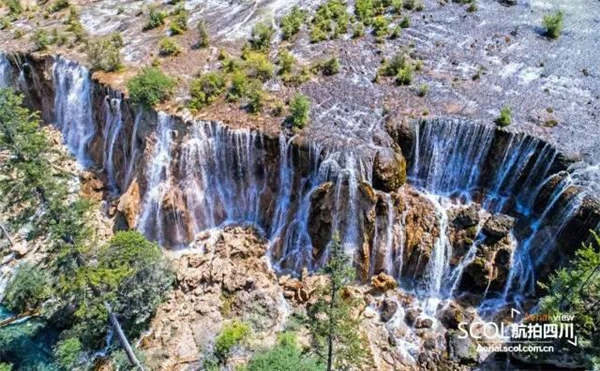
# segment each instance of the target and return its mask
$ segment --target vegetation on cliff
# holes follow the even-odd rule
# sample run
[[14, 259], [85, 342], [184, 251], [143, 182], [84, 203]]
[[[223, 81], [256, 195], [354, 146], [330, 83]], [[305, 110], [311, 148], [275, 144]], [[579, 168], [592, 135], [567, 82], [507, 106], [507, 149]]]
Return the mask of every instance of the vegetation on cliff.
[[[0, 89], [0, 152], [4, 154], [0, 166], [3, 175], [0, 179], [0, 189], [4, 194], [3, 211], [9, 216], [9, 230], [16, 234], [27, 224], [29, 232], [22, 243], [29, 244], [37, 237], [43, 240], [45, 258], [42, 265], [21, 264], [8, 284], [3, 304], [17, 313], [28, 311], [38, 313], [47, 321], [48, 325], [60, 331], [56, 354], [58, 361], [66, 365], [80, 359], [80, 351], [93, 351], [103, 346], [109, 326], [108, 319], [108, 307], [118, 314], [122, 326], [127, 336], [136, 337], [141, 333], [172, 283], [170, 268], [159, 247], [136, 232], [118, 232], [107, 243], [98, 239], [91, 216], [94, 206], [79, 196], [70, 184], [72, 174], [57, 166], [56, 153], [49, 140], [39, 128], [41, 124], [37, 115], [22, 106], [22, 97], [7, 89]], [[8, 347], [2, 350], [10, 358], [15, 356]]]

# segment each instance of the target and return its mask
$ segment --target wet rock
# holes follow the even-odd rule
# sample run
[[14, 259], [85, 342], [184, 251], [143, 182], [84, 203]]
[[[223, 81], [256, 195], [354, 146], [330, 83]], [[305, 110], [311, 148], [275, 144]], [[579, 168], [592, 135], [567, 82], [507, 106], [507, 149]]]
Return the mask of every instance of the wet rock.
[[84, 198], [96, 201], [99, 201], [103, 199], [104, 183], [93, 173], [89, 171], [84, 171], [80, 174], [81, 186], [81, 193]]
[[430, 318], [417, 318], [415, 325], [415, 328], [422, 329], [429, 329], [433, 327], [433, 320]]
[[462, 229], [471, 227], [476, 226], [479, 222], [479, 217], [478, 208], [474, 203], [468, 207], [460, 209], [455, 215], [453, 219], [453, 224], [457, 227]]
[[375, 157], [373, 165], [373, 184], [375, 188], [387, 192], [391, 192], [396, 190], [406, 182], [406, 161], [402, 154], [389, 148], [387, 149], [378, 151]]
[[405, 321], [407, 325], [411, 326], [415, 325], [416, 322], [419, 315], [420, 315], [420, 311], [419, 310], [415, 308], [411, 308], [406, 311], [405, 316]]
[[395, 289], [397, 287], [397, 283], [395, 279], [391, 276], [383, 272], [371, 277], [371, 286], [378, 292], [385, 292], [389, 290]]
[[507, 215], [499, 214], [491, 217], [487, 219], [483, 226], [482, 230], [485, 234], [493, 239], [499, 239], [508, 235], [513, 227], [515, 223], [515, 219]]
[[130, 229], [135, 228], [136, 222], [140, 211], [141, 205], [141, 200], [139, 184], [138, 185], [137, 179], [134, 179], [129, 186], [127, 190], [120, 198], [118, 203], [117, 210], [124, 215], [127, 224]]
[[310, 236], [313, 247], [313, 256], [318, 257], [324, 250], [331, 238], [334, 206], [334, 190], [332, 182], [327, 182], [322, 184], [315, 190], [311, 196], [311, 205], [309, 215], [308, 232]]
[[464, 310], [461, 306], [454, 302], [450, 302], [448, 306], [444, 308], [438, 316], [440, 321], [446, 328], [451, 329], [457, 329], [459, 324], [465, 320]]
[[387, 322], [393, 317], [396, 312], [398, 308], [398, 304], [397, 302], [393, 300], [388, 298], [383, 301], [381, 309], [380, 317], [382, 322]]
[[459, 332], [451, 331], [446, 334], [448, 354], [450, 359], [463, 363], [472, 364], [476, 363], [478, 360], [478, 356], [476, 345], [469, 337], [462, 338], [462, 336]]

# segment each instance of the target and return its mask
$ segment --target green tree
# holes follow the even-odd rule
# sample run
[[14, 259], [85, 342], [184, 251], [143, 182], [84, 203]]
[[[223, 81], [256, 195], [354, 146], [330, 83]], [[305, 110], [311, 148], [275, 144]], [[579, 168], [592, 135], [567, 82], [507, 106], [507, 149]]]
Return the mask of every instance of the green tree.
[[171, 95], [175, 86], [175, 80], [164, 73], [159, 68], [153, 67], [145, 67], [137, 73], [137, 75], [127, 82], [127, 88], [132, 101], [139, 104], [150, 107], [167, 100]]
[[209, 43], [209, 33], [206, 25], [203, 19], [198, 22], [197, 28], [198, 34], [198, 41], [197, 46], [201, 48], [204, 48], [208, 47]]
[[42, 271], [38, 268], [28, 263], [22, 263], [17, 269], [7, 286], [5, 292], [4, 302], [9, 310], [16, 313], [21, 313], [38, 309], [44, 301], [48, 299], [50, 295], [50, 289], [48, 285], [49, 277]]
[[600, 314], [598, 310], [600, 303], [600, 236], [592, 231], [593, 241], [583, 245], [576, 253], [574, 258], [569, 266], [558, 270], [550, 276], [549, 284], [537, 283], [549, 293], [540, 302], [540, 313], [549, 314], [551, 318], [561, 314], [574, 314], [574, 332], [579, 338], [577, 347], [570, 346], [563, 341], [556, 348], [560, 346], [563, 350], [578, 359], [589, 369], [597, 369], [600, 365], [600, 333], [598, 329], [600, 325]]
[[298, 33], [302, 25], [306, 21], [307, 12], [301, 9], [297, 6], [294, 6], [288, 14], [281, 18], [280, 25], [282, 32], [282, 36], [284, 40], [290, 39], [293, 36]]
[[82, 347], [81, 343], [78, 338], [72, 337], [59, 341], [55, 347], [53, 351], [56, 362], [66, 370], [72, 370], [79, 363], [79, 359], [82, 351]]
[[310, 100], [306, 96], [301, 94], [297, 94], [292, 100], [290, 104], [290, 115], [289, 119], [295, 128], [301, 129], [308, 123], [310, 111]]
[[314, 341], [317, 354], [327, 363], [327, 370], [340, 369], [363, 366], [368, 362], [368, 354], [364, 336], [359, 331], [360, 318], [351, 310], [357, 307], [360, 299], [352, 296], [348, 291], [349, 285], [355, 280], [355, 270], [352, 266], [348, 257], [343, 250], [337, 233], [332, 239], [328, 248], [329, 254], [328, 262], [322, 272], [328, 276], [328, 282], [321, 290], [318, 300], [309, 310], [310, 319], [309, 325]]
[[123, 46], [123, 39], [119, 33], [115, 33], [115, 34], [89, 42], [87, 50], [88, 59], [93, 69], [108, 71], [109, 72], [118, 70], [122, 66], [120, 54], [121, 49]]

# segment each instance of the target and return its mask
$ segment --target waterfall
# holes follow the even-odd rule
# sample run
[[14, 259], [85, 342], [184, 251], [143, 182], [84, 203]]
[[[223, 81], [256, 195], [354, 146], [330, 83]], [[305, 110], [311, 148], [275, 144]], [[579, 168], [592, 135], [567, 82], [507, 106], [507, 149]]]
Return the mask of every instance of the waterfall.
[[125, 176], [125, 180], [124, 185], [127, 186], [130, 184], [133, 179], [134, 169], [139, 148], [138, 147], [138, 142], [137, 135], [139, 128], [140, 123], [143, 115], [143, 111], [141, 109], [136, 112], [134, 120], [134, 124], [131, 137], [129, 141], [130, 144], [129, 157], [127, 161], [127, 168]]
[[480, 125], [469, 125], [457, 120], [432, 120], [417, 124], [415, 143], [412, 156], [414, 160], [410, 171], [411, 177], [411, 182], [420, 187], [440, 195], [450, 195], [457, 192], [468, 195], [479, 186], [479, 176], [494, 136], [494, 129]]
[[147, 189], [142, 202], [141, 211], [137, 225], [137, 228], [148, 237], [157, 241], [163, 245], [165, 241], [162, 216], [162, 202], [164, 197], [170, 188], [171, 172], [170, 170], [173, 121], [172, 117], [162, 112], [158, 112], [158, 123], [155, 133], [156, 137], [156, 141], [151, 160], [146, 164], [146, 173]]
[[89, 164], [87, 149], [89, 143], [95, 133], [95, 126], [92, 119], [91, 86], [90, 74], [88, 70], [75, 62], [59, 57], [55, 61], [52, 70], [55, 94], [55, 122], [57, 127], [63, 134], [64, 142], [80, 163], [84, 165]]
[[0, 52], [0, 88], [4, 88], [12, 86], [12, 67], [6, 55]]
[[114, 165], [114, 157], [115, 145], [123, 127], [121, 108], [121, 98], [111, 98], [110, 96], [106, 96], [104, 102], [105, 120], [103, 136], [104, 141], [103, 162], [110, 189], [114, 193], [119, 191], [116, 179], [116, 173]]
[[450, 265], [449, 262], [452, 255], [452, 247], [448, 239], [448, 224], [447, 207], [444, 207], [436, 197], [429, 195], [426, 197], [433, 203], [439, 222], [439, 236], [435, 242], [429, 260], [426, 270], [425, 283], [426, 291], [430, 297], [439, 297], [442, 286], [442, 282], [443, 278], [447, 273]]

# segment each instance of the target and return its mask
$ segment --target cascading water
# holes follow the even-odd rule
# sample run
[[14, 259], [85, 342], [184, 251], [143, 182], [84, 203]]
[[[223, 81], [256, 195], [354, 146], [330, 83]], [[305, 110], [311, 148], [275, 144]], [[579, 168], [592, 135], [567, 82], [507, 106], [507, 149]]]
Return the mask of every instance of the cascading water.
[[55, 61], [52, 70], [55, 94], [55, 123], [57, 127], [63, 134], [64, 142], [80, 163], [85, 165], [89, 164], [88, 145], [95, 133], [95, 126], [92, 119], [91, 86], [90, 74], [88, 70], [77, 63], [58, 57]]
[[0, 53], [0, 88], [8, 87], [12, 85], [12, 68], [10, 62], [5, 54]]
[[103, 159], [104, 169], [106, 173], [110, 189], [114, 192], [118, 192], [118, 187], [116, 179], [116, 171], [114, 165], [114, 159], [115, 147], [118, 138], [122, 131], [123, 125], [121, 106], [121, 98], [119, 97], [111, 98], [110, 96], [106, 96], [104, 103], [104, 107], [106, 120], [104, 126], [104, 130], [103, 134], [104, 144]]

